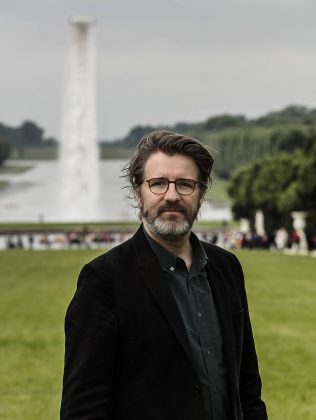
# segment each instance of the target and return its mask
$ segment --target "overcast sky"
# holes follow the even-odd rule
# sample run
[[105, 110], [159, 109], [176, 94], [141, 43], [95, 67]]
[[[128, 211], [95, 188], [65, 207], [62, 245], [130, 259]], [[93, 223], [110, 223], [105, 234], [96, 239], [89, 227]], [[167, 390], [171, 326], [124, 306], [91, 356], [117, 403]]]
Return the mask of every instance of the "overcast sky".
[[73, 15], [90, 15], [96, 18], [98, 133], [100, 138], [112, 139], [125, 135], [135, 124], [168, 124], [181, 121], [201, 121], [212, 115], [223, 113], [234, 113], [256, 116], [294, 103], [316, 108], [316, 0], [138, 0], [0, 0], [0, 122], [15, 126], [27, 119], [33, 120], [45, 129], [46, 135], [60, 136], [60, 123], [67, 68], [69, 31], [68, 18]]

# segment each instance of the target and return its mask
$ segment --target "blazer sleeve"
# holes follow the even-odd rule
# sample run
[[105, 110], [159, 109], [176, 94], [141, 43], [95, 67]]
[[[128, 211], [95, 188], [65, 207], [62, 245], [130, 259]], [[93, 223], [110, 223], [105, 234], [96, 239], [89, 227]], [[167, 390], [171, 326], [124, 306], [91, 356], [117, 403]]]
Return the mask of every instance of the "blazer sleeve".
[[76, 419], [85, 420], [109, 420], [113, 418], [111, 414], [112, 408], [113, 378], [116, 362], [116, 355], [118, 331], [116, 312], [113, 295], [109, 282], [104, 278], [100, 279], [97, 273], [87, 264], [80, 273], [76, 292], [67, 310], [65, 320], [65, 357], [61, 411], [61, 420], [72, 420]]
[[262, 384], [259, 372], [258, 363], [251, 323], [249, 313], [243, 271], [237, 258], [235, 256], [235, 260], [237, 267], [237, 272], [240, 280], [244, 314], [244, 329], [239, 382], [240, 397], [243, 413], [243, 420], [267, 420], [267, 413], [265, 404], [261, 397]]

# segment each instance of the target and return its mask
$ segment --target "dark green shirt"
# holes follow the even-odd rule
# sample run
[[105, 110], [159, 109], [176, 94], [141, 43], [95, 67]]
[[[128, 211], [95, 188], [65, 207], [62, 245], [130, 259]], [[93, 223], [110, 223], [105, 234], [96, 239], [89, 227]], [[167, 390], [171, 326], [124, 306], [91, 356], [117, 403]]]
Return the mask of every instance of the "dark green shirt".
[[182, 259], [171, 253], [149, 236], [144, 228], [145, 235], [163, 270], [164, 279], [169, 285], [178, 307], [190, 342], [193, 358], [202, 386], [206, 415], [205, 420], [228, 420], [227, 380], [223, 354], [222, 335], [220, 325], [214, 303], [211, 289], [205, 268], [207, 261], [207, 256], [198, 238], [192, 232], [190, 239], [193, 252], [193, 262], [189, 272], [185, 263]]

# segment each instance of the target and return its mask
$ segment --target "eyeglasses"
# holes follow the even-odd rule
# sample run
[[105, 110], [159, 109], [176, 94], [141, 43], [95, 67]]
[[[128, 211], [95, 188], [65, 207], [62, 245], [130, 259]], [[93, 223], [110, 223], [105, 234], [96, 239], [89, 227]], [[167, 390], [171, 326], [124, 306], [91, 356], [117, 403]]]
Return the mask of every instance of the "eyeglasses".
[[164, 194], [168, 191], [170, 182], [175, 184], [175, 188], [178, 194], [183, 195], [189, 195], [193, 193], [195, 189], [195, 186], [200, 182], [190, 179], [181, 178], [174, 181], [170, 181], [165, 178], [153, 178], [145, 181], [149, 186], [150, 191], [154, 194]]

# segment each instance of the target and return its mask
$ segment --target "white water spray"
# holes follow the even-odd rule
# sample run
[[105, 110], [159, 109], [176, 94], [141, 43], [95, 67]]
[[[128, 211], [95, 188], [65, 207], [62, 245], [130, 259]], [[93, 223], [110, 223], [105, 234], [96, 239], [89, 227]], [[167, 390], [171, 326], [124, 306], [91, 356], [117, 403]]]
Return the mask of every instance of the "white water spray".
[[61, 173], [61, 186], [60, 219], [66, 221], [87, 221], [100, 219], [99, 202], [99, 167], [96, 122], [95, 54], [95, 22], [89, 17], [75, 17], [70, 20], [71, 36], [69, 71], [69, 80], [65, 95], [65, 104], [63, 114], [60, 155]]

